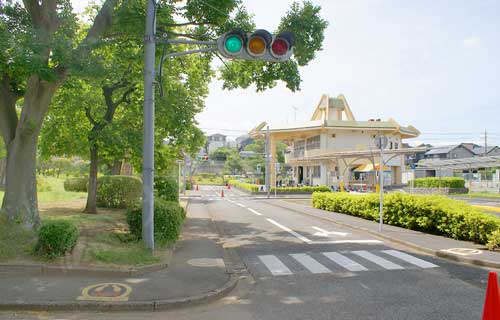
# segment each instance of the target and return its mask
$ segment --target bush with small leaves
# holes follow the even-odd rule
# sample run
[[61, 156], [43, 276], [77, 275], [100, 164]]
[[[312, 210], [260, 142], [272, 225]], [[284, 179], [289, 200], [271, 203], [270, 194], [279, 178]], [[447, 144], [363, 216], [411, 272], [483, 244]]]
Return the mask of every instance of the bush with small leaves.
[[137, 200], [141, 198], [142, 194], [142, 182], [140, 178], [132, 176], [120, 176], [105, 176], [98, 178], [97, 185], [97, 206], [105, 208], [126, 208]]
[[70, 192], [87, 192], [88, 180], [88, 178], [80, 177], [82, 178], [74, 178], [66, 179], [64, 182], [64, 190]]
[[[471, 241], [484, 244], [491, 240], [490, 236], [500, 228], [500, 218], [483, 212], [462, 201], [453, 200], [443, 196], [433, 195], [414, 195], [399, 193], [392, 193], [385, 196], [383, 201], [384, 209], [384, 223], [433, 234], [441, 235], [455, 239]], [[363, 194], [365, 195], [342, 193], [314, 193], [312, 198], [313, 206], [320, 209], [352, 215], [371, 220], [379, 220], [379, 196], [375, 194]]]
[[154, 188], [157, 192], [157, 196], [166, 201], [171, 201], [178, 202], [179, 197], [178, 192], [179, 193], [177, 180], [175, 178], [167, 176], [157, 176], [154, 180]]
[[35, 252], [40, 255], [49, 258], [53, 258], [64, 255], [68, 252], [72, 251], [77, 242], [79, 234], [78, 230], [75, 225], [68, 221], [62, 220], [51, 220], [53, 221], [43, 222], [38, 232], [38, 241], [35, 248]]
[[[185, 217], [184, 209], [175, 202], [169, 201], [165, 201], [159, 198], [155, 198], [154, 205], [154, 235], [155, 241], [163, 242], [168, 241], [174, 241], [178, 239], [183, 221]], [[142, 239], [142, 202], [137, 201], [127, 212], [127, 224], [128, 222], [130, 232], [138, 239]]]

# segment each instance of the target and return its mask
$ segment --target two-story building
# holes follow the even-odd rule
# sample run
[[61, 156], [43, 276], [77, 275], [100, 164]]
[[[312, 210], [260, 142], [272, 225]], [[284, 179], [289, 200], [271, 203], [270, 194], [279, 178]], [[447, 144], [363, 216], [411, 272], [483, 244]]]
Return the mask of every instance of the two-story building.
[[[276, 143], [280, 141], [286, 143], [290, 152], [286, 154], [286, 163], [293, 168], [293, 185], [320, 185], [339, 186], [342, 181], [343, 186], [359, 184], [374, 186], [380, 163], [379, 151], [375, 146], [375, 136], [383, 133], [388, 139], [387, 154], [384, 158], [384, 181], [388, 184], [401, 184], [401, 176], [404, 165], [404, 154], [400, 152], [403, 147], [403, 139], [418, 137], [419, 131], [412, 126], [402, 126], [392, 119], [385, 121], [378, 119], [370, 119], [366, 121], [357, 121], [343, 94], [333, 98], [323, 95], [314, 111], [310, 120], [302, 123], [297, 122], [281, 126], [269, 125], [271, 158], [271, 184], [274, 184], [274, 162], [276, 158]], [[266, 134], [267, 123], [263, 122], [250, 133], [255, 136]]]

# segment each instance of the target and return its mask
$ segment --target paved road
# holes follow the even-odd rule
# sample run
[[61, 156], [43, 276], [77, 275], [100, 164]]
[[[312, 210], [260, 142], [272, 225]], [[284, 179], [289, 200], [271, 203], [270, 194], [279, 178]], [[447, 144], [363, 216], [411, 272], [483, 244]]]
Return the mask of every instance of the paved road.
[[91, 313], [23, 314], [16, 316], [2, 312], [1, 317], [12, 319], [132, 319], [145, 318], [152, 319], [367, 319], [401, 320], [406, 319], [477, 319], [481, 317], [487, 274], [487, 270], [457, 264], [444, 260], [410, 251], [365, 234], [308, 216], [286, 210], [247, 196], [236, 190], [224, 190], [225, 198], [220, 197], [221, 187], [203, 187], [189, 206], [207, 209], [225, 236], [225, 247], [233, 249], [244, 264], [238, 288], [227, 297], [212, 304], [187, 309], [157, 313], [123, 313], [99, 314]]

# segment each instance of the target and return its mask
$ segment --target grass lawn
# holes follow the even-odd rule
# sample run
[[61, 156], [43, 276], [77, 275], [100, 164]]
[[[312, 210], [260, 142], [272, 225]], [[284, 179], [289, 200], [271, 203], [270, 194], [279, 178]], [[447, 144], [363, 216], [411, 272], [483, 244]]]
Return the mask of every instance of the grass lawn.
[[[37, 177], [38, 181], [37, 190], [38, 188], [38, 201], [41, 203], [59, 201], [66, 201], [73, 200], [86, 199], [87, 193], [79, 192], [66, 192], [64, 189], [64, 180], [66, 180], [62, 178], [50, 177], [46, 177], [40, 176]], [[2, 200], [4, 195], [4, 191], [0, 191], [0, 204]]]
[[24, 231], [17, 225], [8, 224], [5, 220], [0, 220], [0, 262], [8, 261], [12, 263], [34, 263], [41, 262], [53, 264], [60, 264], [78, 266], [97, 266], [131, 267], [151, 264], [160, 262], [167, 254], [167, 244], [160, 245], [154, 255], [144, 248], [143, 243], [135, 240], [129, 235], [126, 220], [126, 211], [122, 209], [99, 209], [97, 214], [87, 214], [82, 212], [85, 204], [85, 200], [74, 200], [70, 201], [54, 201], [40, 204], [40, 214], [43, 221], [58, 219], [67, 220], [73, 222], [79, 230], [80, 234], [77, 244], [71, 255], [50, 260], [32, 255], [32, 249], [35, 245], [36, 237], [33, 233]]
[[[25, 231], [17, 224], [8, 223], [5, 218], [0, 216], [0, 262], [25, 263], [35, 263], [39, 262], [80, 266], [107, 266], [128, 267], [146, 265], [160, 262], [167, 254], [167, 244], [159, 245], [155, 255], [144, 249], [143, 243], [133, 240], [128, 232], [128, 226], [126, 222], [126, 211], [119, 209], [99, 209], [97, 214], [89, 214], [83, 213], [87, 194], [79, 192], [66, 192], [63, 185], [64, 179], [49, 177], [38, 177], [38, 195], [40, 214], [42, 221], [54, 219], [62, 219], [71, 221], [76, 225], [80, 233], [77, 245], [72, 254], [49, 261], [43, 258], [33, 255], [32, 251], [36, 241], [36, 235], [32, 232]], [[3, 198], [4, 192], [0, 190], [0, 204]]]
[[474, 193], [463, 194], [462, 196], [470, 197], [474, 198], [475, 197], [491, 198], [496, 199], [500, 199], [500, 194], [498, 193], [479, 192], [478, 192], [472, 192]]

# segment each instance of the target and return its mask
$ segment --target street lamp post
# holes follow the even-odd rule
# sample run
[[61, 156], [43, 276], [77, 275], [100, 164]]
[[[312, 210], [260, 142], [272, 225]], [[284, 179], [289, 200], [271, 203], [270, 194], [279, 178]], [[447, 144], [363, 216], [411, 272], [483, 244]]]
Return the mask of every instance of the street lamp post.
[[375, 138], [375, 143], [376, 147], [380, 150], [379, 173], [379, 209], [379, 232], [382, 232], [383, 220], [383, 194], [384, 180], [383, 176], [384, 158], [384, 149], [388, 143], [388, 138], [384, 135], [377, 135]]
[[156, 47], [155, 42], [155, 4], [153, 0], [147, 1], [146, 24], [146, 31], [144, 39], [145, 47], [144, 89], [144, 123], [143, 154], [143, 198], [142, 221], [143, 228], [142, 231], [142, 237], [148, 249], [154, 250], [154, 225], [153, 221], [154, 203], [153, 189], [154, 169], [154, 109], [155, 105], [154, 100], [155, 61], [155, 51]]

